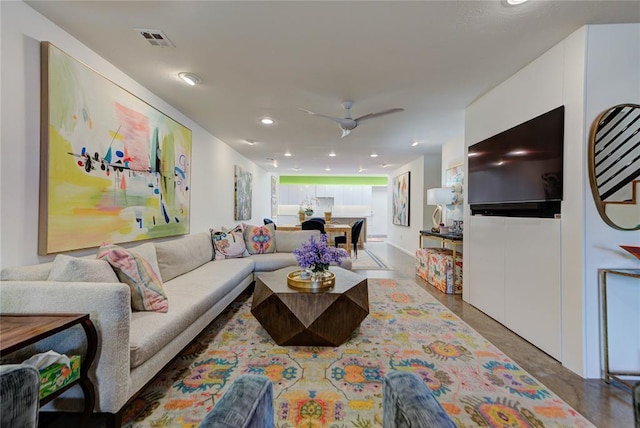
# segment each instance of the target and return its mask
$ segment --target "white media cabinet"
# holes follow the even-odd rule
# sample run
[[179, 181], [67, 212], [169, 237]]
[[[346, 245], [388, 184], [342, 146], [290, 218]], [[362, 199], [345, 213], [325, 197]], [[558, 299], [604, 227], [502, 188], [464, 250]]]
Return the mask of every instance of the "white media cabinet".
[[470, 216], [470, 224], [465, 229], [465, 264], [469, 265], [464, 287], [469, 287], [468, 302], [561, 362], [561, 233], [559, 219], [480, 216]]

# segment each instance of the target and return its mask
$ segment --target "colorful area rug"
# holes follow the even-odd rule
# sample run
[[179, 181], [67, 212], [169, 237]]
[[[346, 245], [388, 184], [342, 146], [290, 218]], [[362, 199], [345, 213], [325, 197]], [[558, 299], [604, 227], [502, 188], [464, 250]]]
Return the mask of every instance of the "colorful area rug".
[[369, 249], [364, 248], [358, 250], [358, 258], [356, 259], [353, 253], [351, 257], [352, 263], [352, 269], [357, 270], [384, 270], [388, 269], [382, 261], [373, 253]]
[[266, 375], [274, 382], [275, 427], [382, 427], [382, 380], [392, 370], [413, 371], [421, 377], [459, 427], [588, 427], [590, 423], [417, 285], [410, 280], [369, 279], [370, 314], [345, 344], [335, 348], [277, 346], [250, 313], [251, 297], [244, 294], [201, 334], [197, 340], [134, 401], [124, 414], [123, 423], [131, 427], [196, 427], [239, 375], [246, 373]]

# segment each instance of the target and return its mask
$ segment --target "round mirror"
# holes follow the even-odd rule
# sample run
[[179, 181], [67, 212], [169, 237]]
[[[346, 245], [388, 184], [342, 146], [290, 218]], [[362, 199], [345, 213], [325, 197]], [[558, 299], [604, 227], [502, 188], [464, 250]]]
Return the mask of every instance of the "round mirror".
[[589, 153], [589, 173], [591, 188], [598, 211], [605, 222], [616, 229], [625, 230], [635, 230], [640, 229], [640, 105], [634, 104], [622, 104], [613, 107], [600, 114], [593, 123], [590, 136]]

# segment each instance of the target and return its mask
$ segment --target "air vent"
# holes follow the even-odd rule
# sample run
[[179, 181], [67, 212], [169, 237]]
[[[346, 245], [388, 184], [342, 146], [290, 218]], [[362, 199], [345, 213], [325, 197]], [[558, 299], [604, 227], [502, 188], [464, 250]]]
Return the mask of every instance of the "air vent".
[[171, 41], [161, 30], [147, 29], [133, 29], [137, 32], [151, 45], [157, 47], [176, 47]]

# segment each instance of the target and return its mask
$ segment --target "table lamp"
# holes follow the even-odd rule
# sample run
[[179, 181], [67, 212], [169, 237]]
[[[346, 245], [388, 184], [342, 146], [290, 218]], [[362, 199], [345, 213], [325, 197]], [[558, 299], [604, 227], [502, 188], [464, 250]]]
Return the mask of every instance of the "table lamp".
[[442, 221], [442, 205], [447, 205], [452, 203], [454, 194], [452, 187], [445, 187], [443, 188], [433, 188], [427, 190], [427, 205], [436, 205], [437, 207], [434, 211], [432, 217], [434, 229], [439, 229], [440, 225]]

